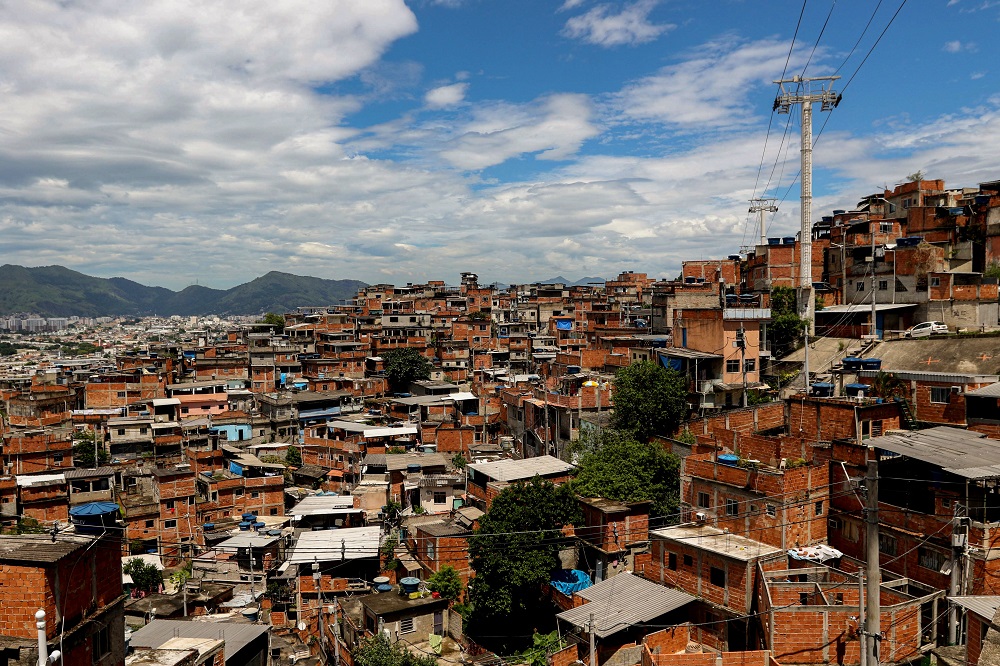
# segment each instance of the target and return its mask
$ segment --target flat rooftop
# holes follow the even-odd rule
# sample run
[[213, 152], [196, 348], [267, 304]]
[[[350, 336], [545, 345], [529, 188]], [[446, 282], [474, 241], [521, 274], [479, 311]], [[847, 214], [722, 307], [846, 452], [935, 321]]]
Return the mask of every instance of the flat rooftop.
[[687, 524], [656, 530], [650, 530], [651, 537], [675, 541], [690, 547], [711, 552], [719, 555], [746, 562], [777, 553], [783, 552], [782, 549], [738, 535], [732, 534], [708, 525]]

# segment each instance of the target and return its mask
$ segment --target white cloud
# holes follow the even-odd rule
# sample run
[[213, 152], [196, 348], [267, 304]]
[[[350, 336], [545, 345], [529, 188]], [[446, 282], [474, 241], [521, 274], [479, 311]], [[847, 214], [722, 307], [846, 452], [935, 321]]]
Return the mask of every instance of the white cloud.
[[557, 9], [557, 12], [561, 12], [570, 10], [575, 8], [584, 4], [585, 0], [564, 0], [563, 4]]
[[[562, 33], [568, 37], [605, 47], [628, 45], [635, 45], [652, 41], [676, 27], [674, 24], [657, 24], [649, 21], [649, 14], [658, 3], [658, 0], [639, 0], [626, 5], [616, 13], [611, 5], [603, 4], [593, 8], [585, 13], [568, 19]], [[567, 3], [560, 9], [564, 10], [577, 5]]]
[[[613, 107], [634, 121], [652, 121], [680, 127], [715, 127], [744, 125], [752, 119], [749, 97], [781, 74], [788, 52], [788, 43], [770, 40], [742, 42], [729, 37], [700, 46], [689, 59], [663, 68], [655, 74], [628, 85], [615, 96]], [[793, 53], [790, 68], [802, 62], [801, 54]]]
[[458, 128], [457, 135], [440, 154], [449, 162], [460, 168], [470, 170], [482, 169], [524, 154], [535, 154], [536, 158], [544, 160], [562, 160], [574, 155], [584, 141], [597, 135], [600, 131], [591, 121], [592, 111], [588, 98], [582, 95], [561, 94], [545, 98], [532, 105], [518, 106], [506, 104], [498, 104], [478, 109], [470, 122]]
[[468, 83], [456, 83], [449, 85], [441, 86], [428, 91], [425, 96], [425, 103], [428, 108], [437, 109], [455, 106], [463, 101], [469, 85]]
[[952, 40], [945, 43], [941, 49], [948, 53], [973, 52], [978, 50], [977, 44], [970, 42], [963, 42], [959, 40]]

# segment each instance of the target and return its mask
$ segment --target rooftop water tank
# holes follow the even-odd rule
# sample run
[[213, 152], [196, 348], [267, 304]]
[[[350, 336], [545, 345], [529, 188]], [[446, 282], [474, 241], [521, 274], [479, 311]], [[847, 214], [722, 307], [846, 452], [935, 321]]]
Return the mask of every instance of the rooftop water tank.
[[832, 397], [834, 388], [833, 384], [824, 382], [816, 382], [812, 384], [812, 392], [815, 397]]
[[780, 245], [781, 243], [781, 238], [779, 237], [775, 237], [773, 238], [769, 237], [768, 239], [767, 237], [768, 245]]
[[399, 582], [402, 594], [411, 594], [417, 592], [420, 584], [420, 579], [413, 577], [404, 577]]
[[794, 236], [791, 236], [787, 237], [783, 237], [783, 244], [788, 245], [794, 245], [795, 241], [795, 237]]
[[75, 527], [76, 532], [86, 534], [99, 534], [103, 532], [109, 527], [115, 526], [119, 513], [119, 505], [113, 502], [92, 502], [74, 507], [69, 512], [71, 521]]
[[866, 393], [869, 389], [868, 385], [861, 383], [852, 383], [845, 386], [845, 394], [852, 397], [855, 397], [862, 393]]
[[407, 466], [407, 473], [419, 473], [423, 467], [418, 463], [408, 463]]
[[251, 523], [248, 521], [241, 521], [239, 524], [239, 529], [242, 531], [247, 531], [251, 528]]
[[859, 357], [850, 356], [842, 358], [843, 367], [845, 371], [849, 371], [856, 372], [862, 368], [862, 359]]
[[732, 466], [736, 466], [739, 460], [739, 456], [732, 454], [723, 454], [718, 456], [718, 462], [725, 465]]
[[861, 359], [861, 368], [864, 370], [880, 370], [882, 361], [876, 358]]

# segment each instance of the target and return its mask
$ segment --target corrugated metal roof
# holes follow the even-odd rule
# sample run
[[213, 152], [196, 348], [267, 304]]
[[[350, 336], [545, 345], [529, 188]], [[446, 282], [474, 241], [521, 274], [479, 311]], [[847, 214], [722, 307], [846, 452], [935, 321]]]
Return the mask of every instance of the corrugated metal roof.
[[955, 604], [988, 620], [992, 621], [998, 610], [1000, 610], [1000, 595], [983, 595], [981, 596], [949, 596], [948, 599]]
[[332, 514], [335, 512], [343, 513], [342, 509], [353, 509], [353, 497], [349, 495], [316, 495], [303, 498], [289, 513], [302, 516], [309, 515], [319, 515]]
[[264, 548], [278, 541], [282, 537], [278, 536], [262, 536], [258, 534], [241, 534], [225, 540], [214, 545], [213, 548], [217, 550], [232, 550], [242, 548]]
[[542, 476], [568, 472], [575, 469], [574, 465], [549, 455], [517, 460], [512, 459], [489, 462], [469, 464], [468, 468], [493, 480], [503, 482], [529, 479], [536, 475]]
[[1000, 477], [1000, 450], [995, 441], [987, 439], [982, 434], [945, 426], [911, 432], [896, 433], [867, 440], [868, 445], [938, 466], [943, 470], [970, 479], [982, 479]]
[[418, 433], [417, 426], [404, 426], [402, 427], [369, 428], [362, 431], [365, 438], [389, 437], [401, 435], [414, 435]]
[[380, 544], [380, 526], [313, 531], [300, 533], [288, 558], [289, 562], [293, 564], [335, 561], [368, 558], [377, 558]]
[[225, 653], [228, 660], [261, 635], [267, 633], [270, 627], [265, 625], [229, 622], [204, 622], [162, 619], [155, 619], [132, 634], [130, 645], [135, 647], [156, 649], [175, 637], [217, 639], [221, 636], [225, 643]]
[[[957, 373], [894, 370], [889, 371], [899, 379], [957, 384], [997, 382], [1000, 378], [998, 375], [969, 374]], [[862, 370], [858, 372], [859, 377], [874, 378], [881, 371], [875, 370]], [[977, 389], [978, 392], [990, 387], [984, 387], [984, 389]], [[976, 394], [970, 390], [967, 394]], [[1000, 398], [1000, 391], [996, 395]]]
[[585, 630], [589, 627], [590, 615], [594, 615], [595, 635], [601, 639], [633, 626], [649, 622], [696, 599], [687, 593], [657, 584], [627, 572], [622, 572], [575, 594], [590, 602], [557, 614], [558, 618]]
[[95, 469], [74, 469], [68, 470], [64, 473], [65, 479], [87, 478], [109, 476], [113, 476], [115, 472], [114, 468], [110, 466], [103, 466]]
[[1000, 382], [999, 382], [977, 389], [965, 393], [966, 396], [984, 397], [993, 397], [1000, 398]]

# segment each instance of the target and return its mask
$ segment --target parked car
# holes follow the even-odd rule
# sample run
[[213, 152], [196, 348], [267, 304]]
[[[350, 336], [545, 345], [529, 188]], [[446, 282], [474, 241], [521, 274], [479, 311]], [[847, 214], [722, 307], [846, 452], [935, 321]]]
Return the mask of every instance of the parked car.
[[913, 326], [904, 332], [904, 337], [909, 338], [925, 337], [937, 334], [947, 334], [950, 330], [945, 323], [937, 321], [925, 322]]

